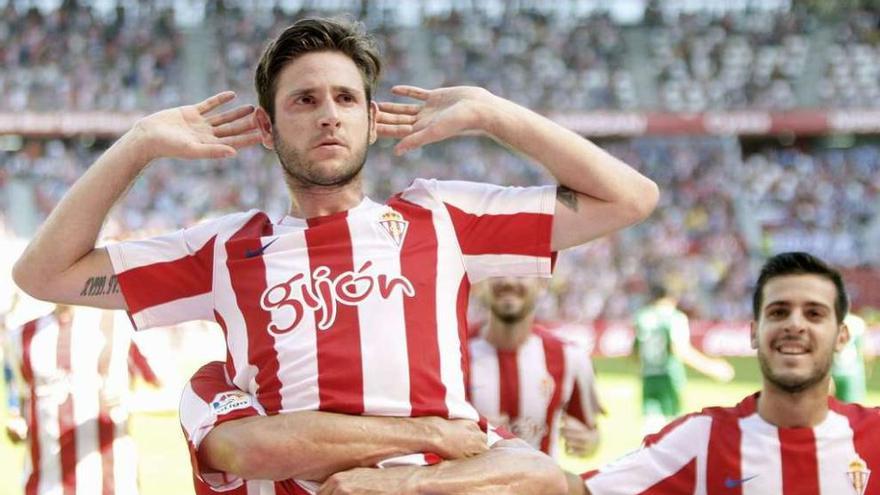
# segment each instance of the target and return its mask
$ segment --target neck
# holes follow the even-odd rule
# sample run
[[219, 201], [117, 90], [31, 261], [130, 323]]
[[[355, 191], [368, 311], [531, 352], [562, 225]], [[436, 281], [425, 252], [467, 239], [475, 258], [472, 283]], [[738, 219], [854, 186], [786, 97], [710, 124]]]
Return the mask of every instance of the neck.
[[797, 427], [810, 428], [816, 426], [826, 418], [828, 410], [828, 376], [814, 386], [804, 391], [793, 393], [784, 391], [765, 380], [758, 402], [757, 409], [758, 414], [766, 421], [778, 427], [791, 428]]
[[498, 349], [503, 350], [514, 350], [524, 343], [531, 331], [534, 321], [534, 314], [530, 314], [520, 320], [512, 323], [507, 323], [499, 319], [495, 315], [491, 315], [486, 332], [484, 336], [489, 343]]
[[323, 216], [350, 210], [356, 206], [363, 200], [364, 196], [360, 176], [348, 183], [340, 186], [323, 187], [319, 186], [305, 186], [298, 184], [287, 184], [291, 201], [289, 215], [298, 218], [309, 218]]

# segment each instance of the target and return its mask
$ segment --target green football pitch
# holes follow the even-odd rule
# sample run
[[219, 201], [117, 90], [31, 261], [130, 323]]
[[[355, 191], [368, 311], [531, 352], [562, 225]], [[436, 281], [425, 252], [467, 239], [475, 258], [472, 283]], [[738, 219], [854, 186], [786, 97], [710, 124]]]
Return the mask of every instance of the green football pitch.
[[[626, 359], [596, 359], [595, 366], [598, 378], [600, 396], [609, 414], [600, 419], [602, 442], [600, 448], [593, 457], [585, 459], [561, 459], [563, 466], [573, 472], [580, 472], [597, 467], [639, 446], [641, 429], [639, 387], [634, 364]], [[172, 414], [137, 414], [131, 419], [132, 433], [139, 447], [141, 494], [146, 495], [193, 494], [189, 457], [176, 415]], [[691, 375], [685, 395], [685, 411], [693, 411], [709, 405], [732, 405], [760, 388], [760, 382], [756, 362], [752, 357], [731, 360], [737, 371], [737, 379], [729, 384], [721, 385], [698, 376]], [[0, 442], [0, 495], [20, 495], [19, 483], [24, 449], [9, 444], [4, 435]], [[880, 405], [880, 379], [875, 375], [869, 383], [869, 397], [866, 403], [870, 405]]]

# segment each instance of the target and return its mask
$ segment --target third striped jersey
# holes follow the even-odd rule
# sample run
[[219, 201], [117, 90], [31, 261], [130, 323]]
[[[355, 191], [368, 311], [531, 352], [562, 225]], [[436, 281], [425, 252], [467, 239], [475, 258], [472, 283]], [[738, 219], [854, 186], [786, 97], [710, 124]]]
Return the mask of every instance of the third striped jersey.
[[571, 415], [588, 426], [593, 427], [600, 408], [596, 393], [594, 375], [588, 351], [580, 346], [565, 341], [536, 326], [532, 333], [517, 349], [507, 351], [498, 349], [482, 337], [475, 337], [469, 342], [470, 360], [469, 387], [470, 399], [475, 408], [492, 423], [506, 427], [514, 434], [534, 447], [550, 455], [556, 455], [559, 430], [563, 412]]
[[880, 409], [842, 403], [829, 396], [827, 417], [814, 428], [780, 428], [766, 422], [757, 413], [758, 393], [731, 408], [708, 408], [699, 413], [685, 416], [675, 421], [656, 434], [646, 437], [643, 448], [597, 471], [585, 474], [586, 484], [592, 495], [638, 494], [701, 495], [880, 495], [880, 479], [870, 473], [880, 465]]
[[274, 224], [260, 211], [229, 215], [165, 236], [107, 246], [132, 318], [138, 328], [175, 324], [185, 320], [206, 319], [218, 322], [225, 333], [228, 351], [227, 372], [236, 386], [256, 397], [268, 414], [301, 410], [322, 410], [342, 413], [405, 416], [431, 415], [478, 420], [478, 415], [465, 398], [466, 340], [466, 310], [470, 284], [493, 275], [549, 276], [551, 267], [550, 237], [555, 199], [554, 187], [512, 188], [465, 182], [419, 180], [383, 205], [367, 199], [351, 210], [307, 220], [287, 217]]

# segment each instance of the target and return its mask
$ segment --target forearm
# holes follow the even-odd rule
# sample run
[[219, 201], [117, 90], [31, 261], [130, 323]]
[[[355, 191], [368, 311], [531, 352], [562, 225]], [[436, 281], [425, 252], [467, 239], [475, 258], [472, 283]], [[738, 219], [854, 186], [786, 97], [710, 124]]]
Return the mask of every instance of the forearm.
[[[16, 283], [27, 292], [39, 298], [58, 301], [59, 289], [58, 284], [62, 275], [76, 263], [90, 255], [93, 251], [103, 223], [109, 211], [127, 189], [148, 161], [140, 150], [137, 130], [128, 132], [100, 157], [71, 188], [47, 218], [15, 265], [14, 276]], [[72, 288], [67, 288], [66, 293], [74, 292]]]
[[569, 493], [566, 475], [551, 458], [517, 440], [507, 440], [498, 443], [490, 451], [475, 457], [440, 463], [434, 466], [417, 468], [392, 468], [396, 469], [410, 469], [407, 482], [413, 491], [404, 493], [440, 495], [474, 494], [561, 495]]
[[602, 201], [625, 204], [645, 204], [645, 200], [656, 194], [656, 186], [648, 179], [621, 161], [574, 132], [528, 109], [502, 98], [490, 96], [481, 113], [486, 131], [493, 137], [545, 166], [560, 184], [572, 190]]
[[283, 479], [292, 478], [322, 481], [333, 473], [359, 467], [370, 467], [387, 458], [425, 451], [437, 440], [439, 433], [427, 423], [407, 418], [389, 418], [345, 415], [322, 412], [305, 411], [265, 417], [246, 418], [221, 424], [207, 436], [200, 447], [200, 460], [203, 466], [230, 473], [246, 479]]
[[584, 481], [578, 476], [574, 474], [566, 472], [565, 474], [568, 487], [567, 495], [590, 495], [589, 491], [586, 487]]

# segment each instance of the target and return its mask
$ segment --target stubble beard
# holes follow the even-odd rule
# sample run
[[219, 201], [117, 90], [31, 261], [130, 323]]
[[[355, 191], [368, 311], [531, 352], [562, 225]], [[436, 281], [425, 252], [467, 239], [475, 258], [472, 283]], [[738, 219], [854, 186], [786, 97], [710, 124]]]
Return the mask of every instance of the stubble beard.
[[275, 145], [275, 151], [283, 169], [285, 181], [290, 189], [337, 189], [347, 185], [357, 179], [365, 163], [369, 144], [369, 132], [365, 139], [364, 145], [359, 153], [353, 155], [349, 161], [335, 174], [328, 176], [320, 173], [315, 162], [304, 158], [302, 153], [287, 144], [273, 128], [273, 138]]
[[791, 394], [799, 393], [809, 389], [822, 382], [829, 374], [832, 362], [832, 354], [830, 353], [822, 357], [815, 362], [810, 373], [806, 377], [788, 376], [782, 376], [775, 373], [770, 365], [768, 357], [760, 349], [758, 352], [758, 358], [762, 374], [767, 381], [782, 391]]

